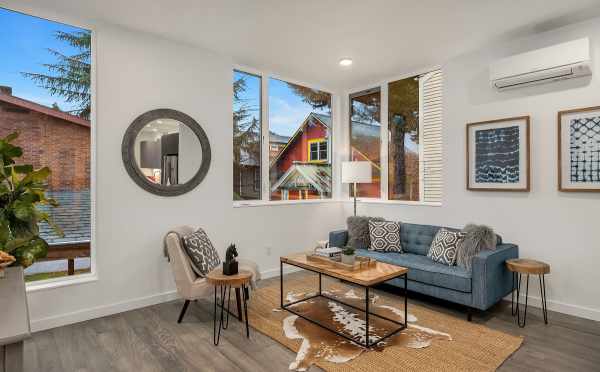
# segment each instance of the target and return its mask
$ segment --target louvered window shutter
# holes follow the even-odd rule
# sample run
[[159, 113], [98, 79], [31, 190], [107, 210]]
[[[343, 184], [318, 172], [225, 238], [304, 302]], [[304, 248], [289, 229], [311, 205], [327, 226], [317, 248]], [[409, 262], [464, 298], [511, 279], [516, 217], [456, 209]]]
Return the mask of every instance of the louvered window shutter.
[[422, 202], [441, 203], [443, 194], [442, 163], [442, 141], [443, 105], [442, 101], [443, 83], [442, 70], [436, 70], [425, 74], [420, 77], [421, 100], [422, 126]]

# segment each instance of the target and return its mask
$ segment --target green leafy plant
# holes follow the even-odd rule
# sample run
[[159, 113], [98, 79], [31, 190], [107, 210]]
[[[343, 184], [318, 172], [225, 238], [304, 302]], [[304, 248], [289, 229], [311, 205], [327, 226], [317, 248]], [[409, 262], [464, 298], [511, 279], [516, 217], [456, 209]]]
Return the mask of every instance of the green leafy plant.
[[46, 257], [48, 249], [48, 243], [39, 236], [38, 222], [47, 222], [59, 236], [64, 236], [59, 227], [55, 225], [47, 213], [39, 210], [36, 206], [41, 205], [57, 206], [58, 202], [46, 196], [46, 181], [51, 172], [47, 166], [35, 171], [32, 165], [17, 165], [15, 159], [22, 157], [23, 149], [11, 143], [19, 136], [16, 132], [0, 139], [0, 250], [8, 253], [15, 257], [16, 261], [14, 265], [26, 267], [31, 265], [38, 259]]
[[354, 255], [355, 253], [355, 248], [351, 246], [344, 246], [342, 249], [342, 253], [345, 255]]

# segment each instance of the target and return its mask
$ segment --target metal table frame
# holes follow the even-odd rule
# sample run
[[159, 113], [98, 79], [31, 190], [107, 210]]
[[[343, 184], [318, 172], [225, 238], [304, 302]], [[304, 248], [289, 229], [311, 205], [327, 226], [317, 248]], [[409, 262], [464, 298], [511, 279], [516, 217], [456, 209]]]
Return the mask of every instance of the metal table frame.
[[[344, 280], [337, 277], [288, 262], [284, 262], [280, 260], [280, 302], [281, 308], [310, 322], [352, 342], [366, 348], [370, 348], [399, 332], [407, 328], [407, 273], [399, 275], [395, 278], [404, 277], [404, 322], [400, 322], [369, 311], [369, 305], [370, 301], [369, 292], [371, 286], [362, 285], [357, 283], [350, 283], [365, 288], [365, 308], [363, 309], [322, 293], [322, 275], [337, 279]], [[348, 307], [361, 311], [365, 313], [365, 342], [358, 340], [325, 325], [298, 312], [291, 308], [294, 305], [313, 299], [318, 297], [322, 297]], [[317, 294], [295, 301], [284, 304], [283, 285], [283, 263], [293, 266], [301, 268], [305, 270], [317, 273], [319, 277], [319, 286]], [[399, 326], [382, 337], [370, 342], [369, 331], [369, 319], [373, 316], [387, 321]]]

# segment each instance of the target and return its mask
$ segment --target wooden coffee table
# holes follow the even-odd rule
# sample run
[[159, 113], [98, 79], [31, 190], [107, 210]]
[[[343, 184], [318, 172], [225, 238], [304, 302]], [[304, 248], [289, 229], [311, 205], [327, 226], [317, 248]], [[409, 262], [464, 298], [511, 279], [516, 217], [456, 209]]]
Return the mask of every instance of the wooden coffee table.
[[[214, 286], [214, 302], [213, 325], [213, 340], [215, 345], [219, 344], [221, 329], [227, 329], [229, 321], [231, 288], [235, 288], [238, 295], [240, 287], [242, 293], [246, 332], [247, 337], [249, 338], [249, 328], [247, 310], [248, 293], [247, 286], [251, 279], [252, 275], [250, 271], [243, 270], [239, 270], [238, 274], [232, 275], [224, 275], [221, 267], [209, 272], [206, 278], [208, 282]], [[217, 332], [217, 306], [221, 307], [219, 324]], [[225, 297], [227, 297], [227, 313], [225, 322], [224, 323]], [[217, 300], [217, 287], [220, 295], [220, 301]], [[239, 312], [238, 315], [241, 321], [241, 315]], [[238, 312], [240, 311], [238, 305]]]
[[[376, 262], [376, 264], [356, 271], [340, 268], [328, 262], [309, 260], [304, 252], [287, 256], [280, 257], [280, 298], [281, 308], [286, 310], [320, 327], [328, 330], [363, 347], [370, 348], [387, 338], [406, 328], [407, 310], [407, 278], [408, 268], [380, 262]], [[292, 306], [302, 302], [305, 302], [318, 297], [322, 297], [364, 313], [365, 319], [365, 342], [358, 340], [320, 323], [294, 310]], [[398, 277], [404, 277], [404, 321], [400, 322], [369, 311], [369, 292], [372, 287]], [[317, 294], [284, 304], [283, 283], [283, 264], [295, 266], [319, 274], [319, 286]], [[341, 301], [326, 294], [322, 293], [322, 275], [343, 280], [361, 287], [365, 288], [365, 308], [363, 309]], [[382, 337], [370, 342], [369, 337], [369, 319], [373, 316], [383, 319], [398, 326]]]
[[[527, 312], [529, 279], [529, 275], [539, 275], [539, 281], [543, 317], [545, 325], [548, 323], [546, 297], [545, 282], [545, 274], [550, 273], [550, 265], [543, 262], [530, 259], [520, 258], [522, 259], [510, 259], [505, 262], [508, 270], [513, 273], [513, 283], [511, 297], [511, 311], [513, 316], [517, 315], [517, 322], [520, 328], [525, 326]], [[525, 308], [523, 314], [522, 322], [521, 323], [520, 306], [521, 278], [523, 274], [527, 275], [525, 301]], [[514, 302], [515, 289], [516, 289], [516, 308]]]

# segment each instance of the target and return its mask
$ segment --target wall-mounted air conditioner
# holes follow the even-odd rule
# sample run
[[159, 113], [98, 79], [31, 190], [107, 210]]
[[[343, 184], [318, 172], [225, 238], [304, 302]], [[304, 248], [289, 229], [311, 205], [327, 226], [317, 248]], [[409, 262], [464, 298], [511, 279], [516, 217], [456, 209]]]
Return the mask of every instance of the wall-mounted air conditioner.
[[503, 90], [525, 86], [538, 84], [590, 75], [592, 74], [590, 51], [590, 43], [588, 38], [584, 38], [532, 51], [498, 60], [490, 65], [490, 80], [493, 87], [499, 90]]

